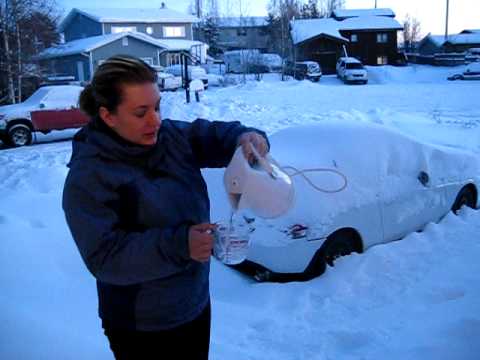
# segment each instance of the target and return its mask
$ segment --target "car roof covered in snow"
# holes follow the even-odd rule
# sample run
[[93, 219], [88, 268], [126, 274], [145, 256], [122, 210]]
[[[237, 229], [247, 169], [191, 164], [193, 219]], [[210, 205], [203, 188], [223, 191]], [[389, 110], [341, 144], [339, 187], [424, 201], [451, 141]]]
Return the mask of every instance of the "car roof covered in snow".
[[360, 63], [362, 62], [357, 59], [353, 57], [342, 57], [338, 59], [341, 60], [347, 63], [358, 63], [362, 64]]

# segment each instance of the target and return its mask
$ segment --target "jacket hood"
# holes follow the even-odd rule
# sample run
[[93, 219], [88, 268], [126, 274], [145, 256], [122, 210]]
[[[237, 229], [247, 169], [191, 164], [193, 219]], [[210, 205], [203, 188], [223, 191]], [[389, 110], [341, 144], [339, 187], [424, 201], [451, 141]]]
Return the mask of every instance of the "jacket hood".
[[157, 143], [151, 146], [145, 146], [132, 143], [124, 139], [107, 126], [100, 118], [96, 117], [91, 120], [88, 124], [75, 134], [72, 143], [72, 156], [67, 166], [71, 167], [73, 163], [81, 159], [95, 157], [99, 156], [107, 159], [127, 162], [136, 165], [147, 166], [154, 154], [156, 158], [163, 155], [162, 146], [164, 135], [163, 129], [166, 124], [163, 122], [158, 134]]

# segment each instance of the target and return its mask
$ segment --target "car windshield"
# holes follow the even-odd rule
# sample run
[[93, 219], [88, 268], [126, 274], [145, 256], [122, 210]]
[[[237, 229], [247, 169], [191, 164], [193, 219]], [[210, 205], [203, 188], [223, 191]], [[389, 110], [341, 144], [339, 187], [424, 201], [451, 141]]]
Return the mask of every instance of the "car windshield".
[[314, 73], [320, 72], [319, 71], [319, 66], [316, 64], [308, 64], [308, 68], [309, 72]]
[[48, 94], [49, 90], [48, 88], [40, 88], [27, 99], [24, 103], [27, 104], [37, 104], [41, 102], [45, 97]]
[[363, 65], [360, 63], [347, 63], [346, 65], [346, 69], [363, 69]]

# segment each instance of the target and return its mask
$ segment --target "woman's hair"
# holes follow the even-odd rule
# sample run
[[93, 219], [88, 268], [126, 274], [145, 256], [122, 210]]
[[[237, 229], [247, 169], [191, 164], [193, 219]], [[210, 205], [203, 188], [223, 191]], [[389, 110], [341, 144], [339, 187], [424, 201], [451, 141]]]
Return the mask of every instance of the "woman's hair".
[[79, 100], [80, 109], [88, 115], [94, 117], [97, 115], [100, 107], [104, 107], [111, 112], [115, 112], [118, 106], [122, 101], [122, 85], [131, 84], [157, 83], [157, 76], [155, 70], [141, 60], [137, 58], [125, 55], [111, 57], [108, 59], [97, 68], [90, 84], [81, 92]]

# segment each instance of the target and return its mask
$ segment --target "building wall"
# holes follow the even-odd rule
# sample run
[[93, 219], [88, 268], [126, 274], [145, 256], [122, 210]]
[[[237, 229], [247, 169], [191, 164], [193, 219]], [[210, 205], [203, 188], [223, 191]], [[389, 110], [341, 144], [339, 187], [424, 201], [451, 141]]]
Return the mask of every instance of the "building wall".
[[342, 42], [335, 41], [324, 37], [320, 37], [307, 42], [302, 43], [297, 46], [295, 50], [296, 61], [315, 61], [320, 64], [323, 73], [328, 74], [335, 73], [335, 67], [337, 59], [343, 55]]
[[[193, 40], [193, 36], [191, 23], [156, 23], [152, 24], [142, 23], [105, 23], [104, 26], [105, 34], [110, 34], [112, 27], [116, 26], [123, 27], [129, 27], [134, 26], [138, 32], [142, 32], [155, 38], [162, 39], [180, 39]], [[164, 37], [163, 27], [169, 27], [170, 26], [185, 26], [185, 37]], [[147, 27], [152, 27], [154, 33], [150, 34], [147, 34]]]
[[[265, 52], [269, 47], [268, 41], [269, 37], [265, 27], [247, 27], [243, 28], [239, 27], [223, 27], [219, 28], [218, 47], [224, 51], [242, 49], [258, 49]], [[205, 42], [205, 37], [201, 28], [198, 32], [198, 40]], [[246, 35], [239, 35], [244, 34]]]
[[422, 55], [432, 55], [441, 51], [441, 47], [440, 47], [433, 41], [430, 38], [426, 38], [423, 42], [418, 48], [418, 53]]
[[128, 46], [123, 46], [123, 39], [119, 39], [93, 51], [92, 59], [93, 63], [93, 69], [95, 70], [100, 63], [101, 60], [105, 60], [114, 55], [131, 55], [140, 58], [152, 58], [154, 66], [159, 65], [158, 60], [158, 52], [162, 50], [162, 49], [153, 45], [137, 39], [128, 35]]
[[67, 42], [78, 39], [95, 36], [102, 35], [102, 25], [99, 23], [81, 14], [77, 13], [64, 30], [65, 42]]
[[[353, 34], [357, 34], [358, 41], [355, 43], [350, 41], [347, 46], [348, 55], [356, 58], [366, 65], [377, 65], [377, 58], [381, 56], [386, 56], [388, 64], [394, 64], [398, 56], [397, 31], [387, 30], [389, 31], [341, 31], [341, 35], [349, 40]], [[387, 43], [377, 43], [377, 34], [387, 34]]]
[[480, 48], [480, 43], [464, 44], [452, 44], [447, 42], [444, 46], [445, 51], [449, 53], [462, 53], [472, 48]]
[[72, 55], [70, 56], [61, 57], [54, 59], [48, 59], [40, 61], [40, 66], [46, 71], [48, 75], [69, 75], [74, 76], [76, 81], [80, 81], [77, 63], [81, 63], [83, 69], [84, 77], [85, 82], [91, 78], [89, 62], [89, 58], [83, 55]]

